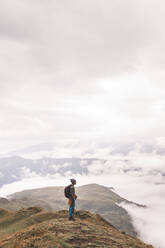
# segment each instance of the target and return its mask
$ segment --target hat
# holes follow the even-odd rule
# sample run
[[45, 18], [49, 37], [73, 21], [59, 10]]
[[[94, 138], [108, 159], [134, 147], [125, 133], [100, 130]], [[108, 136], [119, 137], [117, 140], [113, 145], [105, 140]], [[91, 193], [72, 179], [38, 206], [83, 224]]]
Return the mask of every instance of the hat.
[[76, 179], [70, 179], [71, 183], [75, 183], [76, 181]]

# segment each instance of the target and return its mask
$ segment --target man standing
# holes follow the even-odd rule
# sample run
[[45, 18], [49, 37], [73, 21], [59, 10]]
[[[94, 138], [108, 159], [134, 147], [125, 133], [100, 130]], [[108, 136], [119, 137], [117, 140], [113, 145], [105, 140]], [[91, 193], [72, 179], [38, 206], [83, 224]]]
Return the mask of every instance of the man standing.
[[73, 216], [75, 207], [75, 202], [77, 198], [77, 194], [76, 196], [75, 191], [74, 185], [76, 184], [76, 180], [74, 179], [69, 180], [71, 181], [69, 198], [68, 202], [69, 208], [69, 220], [74, 220]]

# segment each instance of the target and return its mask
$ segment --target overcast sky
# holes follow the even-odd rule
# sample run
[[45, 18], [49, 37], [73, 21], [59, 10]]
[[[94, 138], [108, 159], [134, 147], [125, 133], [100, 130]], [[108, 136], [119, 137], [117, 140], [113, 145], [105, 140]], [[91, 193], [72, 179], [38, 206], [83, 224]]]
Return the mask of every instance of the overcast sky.
[[165, 62], [165, 33], [164, 28], [165, 18], [164, 11], [165, 5], [164, 1], [143, 0], [69, 0], [51, 0], [47, 1], [39, 0], [0, 0], [0, 141], [0, 147], [1, 153], [30, 145], [57, 140], [85, 140], [99, 143], [108, 142], [160, 142], [165, 148], [165, 72], [164, 68]]

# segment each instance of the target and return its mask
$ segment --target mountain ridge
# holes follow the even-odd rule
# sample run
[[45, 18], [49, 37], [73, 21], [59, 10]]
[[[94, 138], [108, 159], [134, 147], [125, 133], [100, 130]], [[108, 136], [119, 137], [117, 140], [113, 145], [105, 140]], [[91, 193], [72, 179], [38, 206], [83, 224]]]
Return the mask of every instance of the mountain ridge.
[[[88, 184], [76, 188], [76, 193], [78, 196], [76, 203], [76, 208], [79, 210], [87, 210], [100, 215], [121, 231], [123, 231], [133, 236], [138, 235], [132, 223], [132, 219], [124, 208], [120, 206], [120, 202], [125, 202], [128, 204], [135, 204], [123, 198], [107, 187], [101, 185], [95, 184]], [[0, 207], [6, 209], [10, 211], [14, 210], [15, 211], [23, 208], [39, 206], [44, 209], [48, 211], [56, 211], [64, 209], [68, 209], [67, 199], [64, 196], [64, 187], [59, 186], [55, 187], [51, 186], [51, 187], [40, 188], [36, 189], [26, 190], [10, 195], [8, 199], [0, 198]]]
[[43, 247], [46, 248], [88, 248], [92, 247], [123, 248], [154, 248], [150, 245], [148, 245], [135, 238], [120, 232], [110, 223], [105, 220], [100, 215], [92, 213], [88, 211], [75, 211], [75, 221], [73, 222], [68, 220], [68, 211], [64, 210], [58, 211], [53, 213], [45, 211], [38, 207], [31, 207], [26, 209], [22, 209], [16, 212], [9, 212], [0, 208], [0, 247], [5, 248], [28, 248], [32, 247], [39, 248]]

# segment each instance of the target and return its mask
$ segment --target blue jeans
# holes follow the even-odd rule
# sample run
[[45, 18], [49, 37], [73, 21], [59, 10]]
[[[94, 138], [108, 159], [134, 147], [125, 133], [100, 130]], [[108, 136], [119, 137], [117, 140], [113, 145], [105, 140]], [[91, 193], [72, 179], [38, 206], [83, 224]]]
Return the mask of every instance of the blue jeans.
[[69, 218], [72, 218], [73, 212], [74, 214], [75, 204], [75, 200], [73, 199], [72, 203], [69, 208]]

